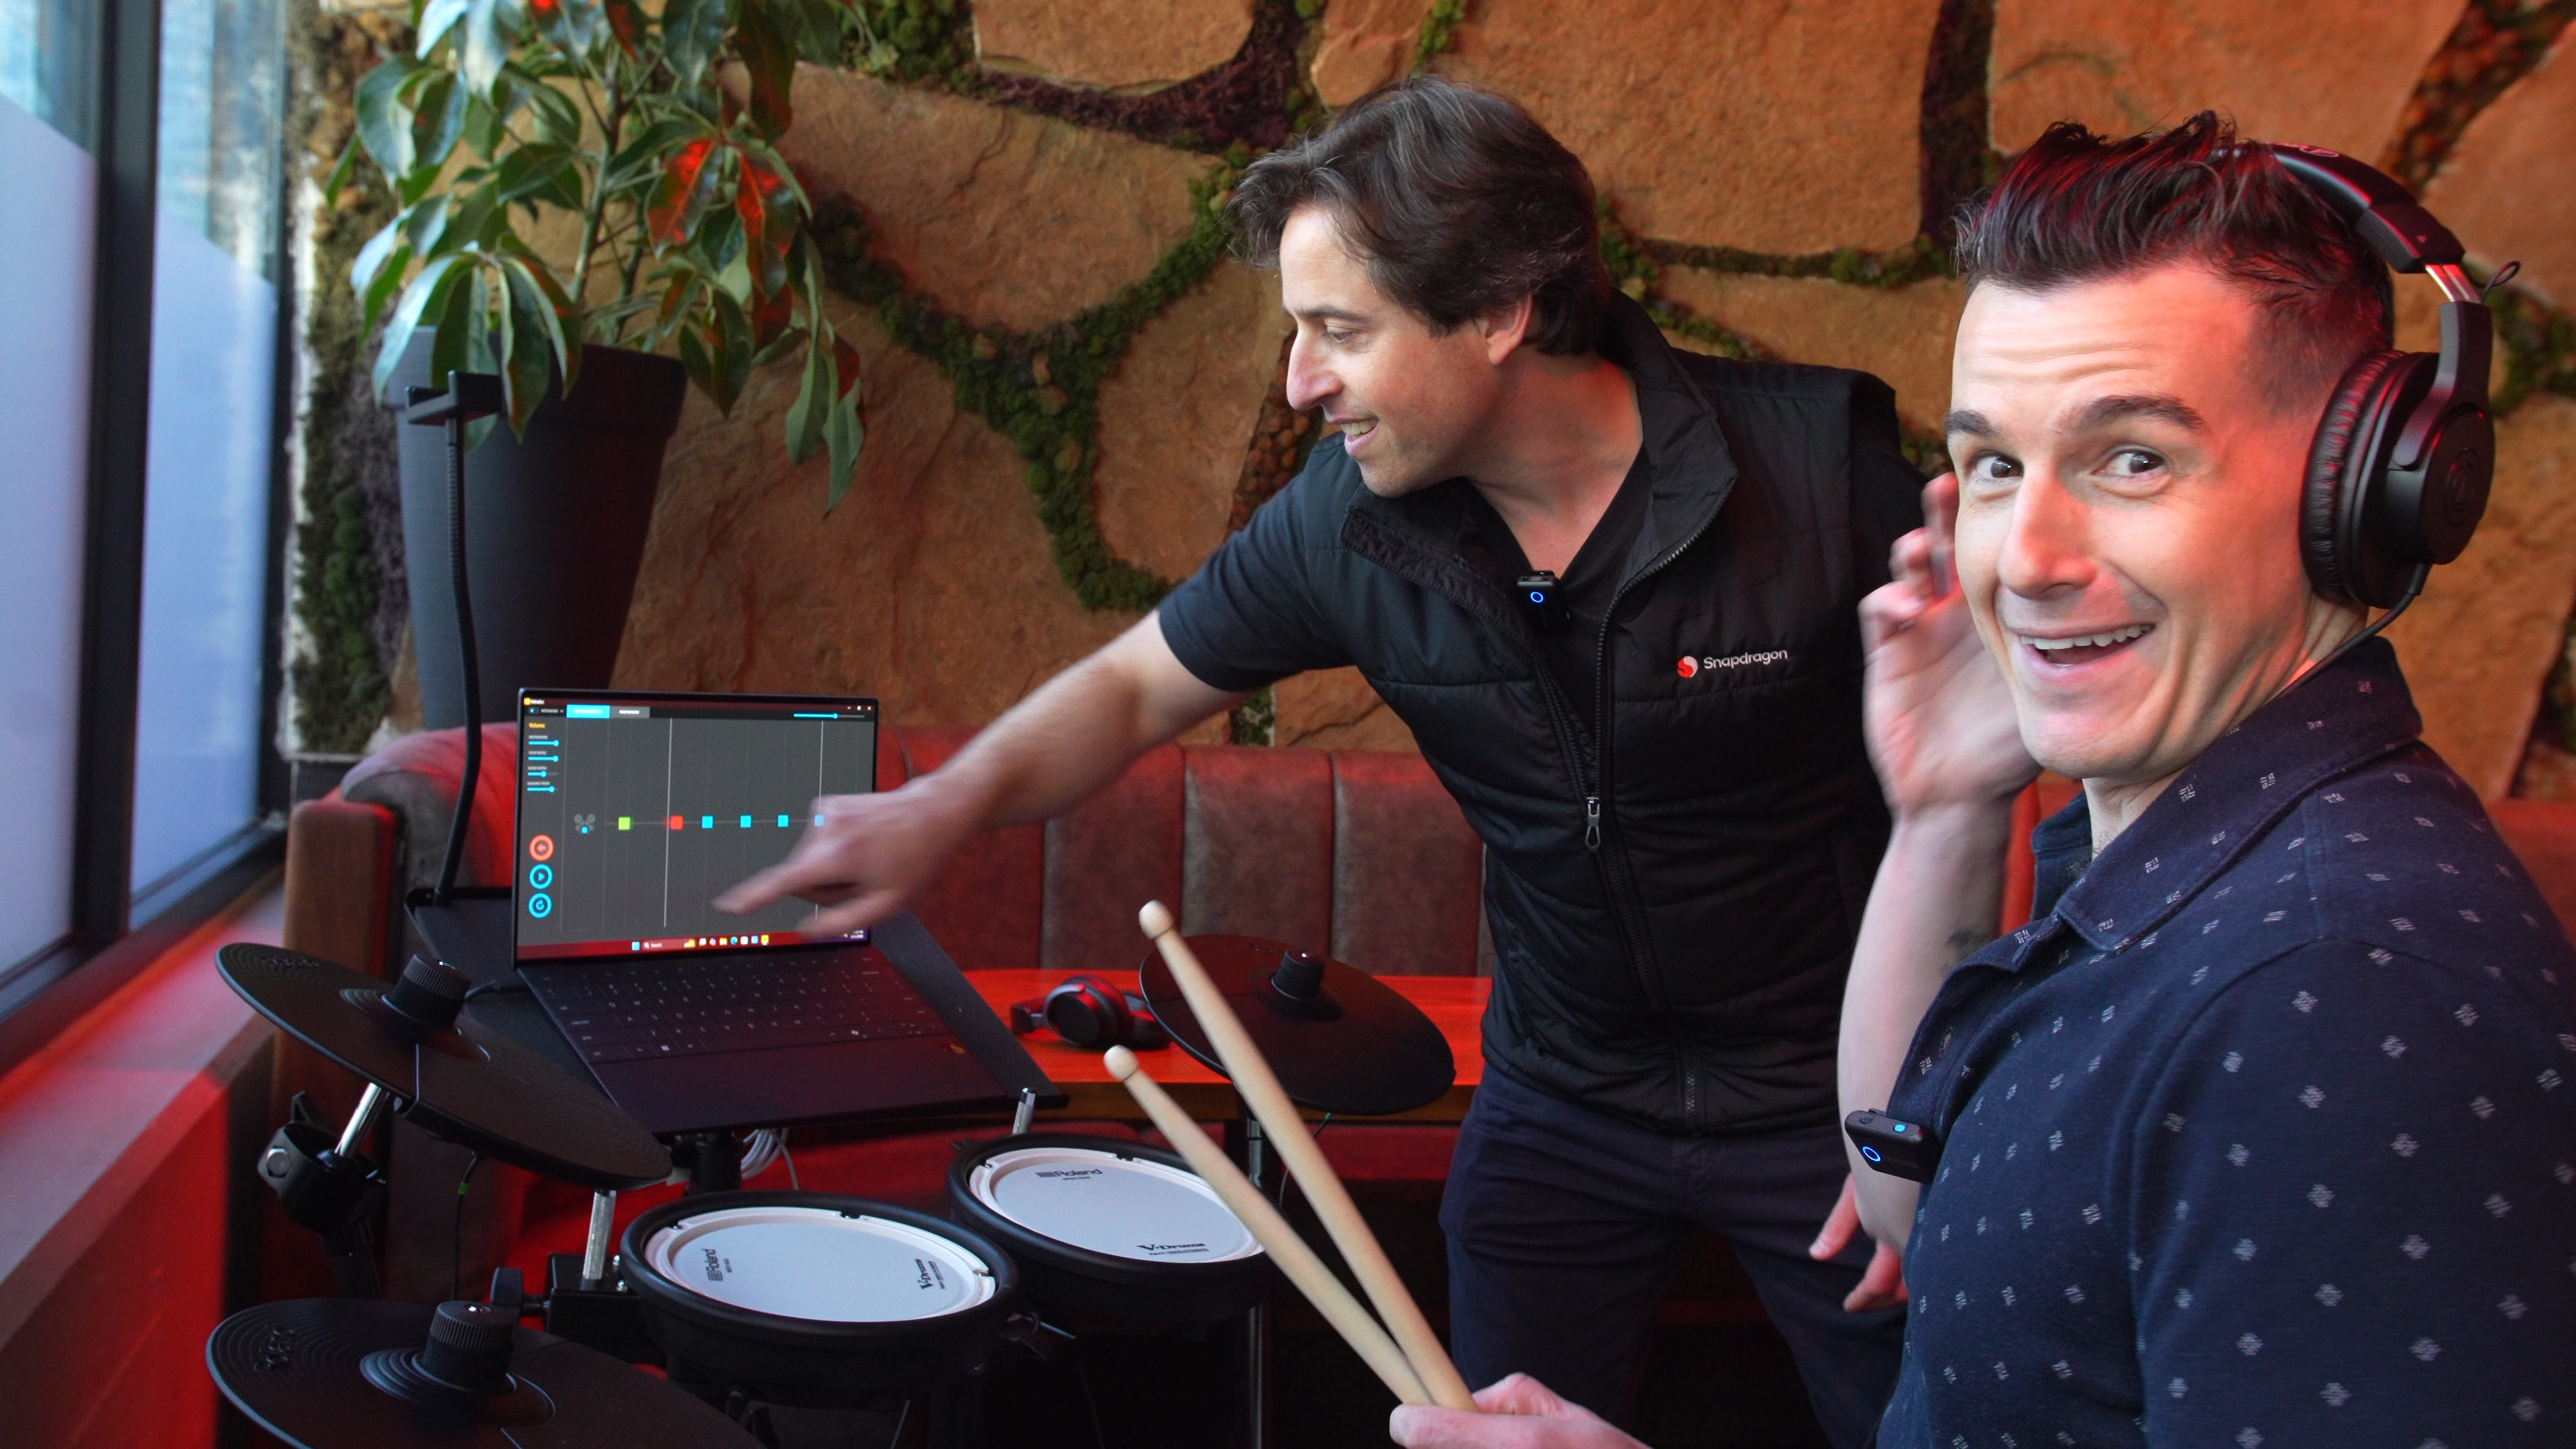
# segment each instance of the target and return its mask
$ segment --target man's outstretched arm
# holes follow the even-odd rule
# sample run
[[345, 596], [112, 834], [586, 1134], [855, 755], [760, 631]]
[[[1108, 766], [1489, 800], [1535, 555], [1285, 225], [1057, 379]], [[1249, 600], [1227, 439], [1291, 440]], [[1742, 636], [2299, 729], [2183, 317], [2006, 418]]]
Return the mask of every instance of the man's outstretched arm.
[[814, 805], [820, 822], [807, 831], [787, 860], [719, 896], [719, 908], [745, 913], [792, 894], [827, 906], [810, 929], [823, 934], [843, 933], [876, 923], [903, 907], [936, 875], [956, 849], [977, 831], [1049, 817], [1073, 806], [1114, 779], [1134, 759], [1243, 697], [1205, 684], [1183, 666], [1166, 641], [1157, 614], [1150, 614], [1120, 637], [1049, 681], [982, 731], [945, 765], [888, 793], [825, 797]]

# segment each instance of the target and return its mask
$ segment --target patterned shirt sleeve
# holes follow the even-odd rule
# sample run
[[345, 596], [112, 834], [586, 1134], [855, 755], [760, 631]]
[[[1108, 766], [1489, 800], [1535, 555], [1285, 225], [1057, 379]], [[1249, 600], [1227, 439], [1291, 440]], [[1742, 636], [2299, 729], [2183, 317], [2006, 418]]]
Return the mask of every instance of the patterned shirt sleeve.
[[2552, 1035], [2529, 968], [2430, 962], [2345, 939], [2307, 945], [2241, 978], [2201, 1014], [2129, 1121], [2134, 1172], [2132, 1280], [2149, 1444], [2466, 1447], [2576, 1443], [2576, 1140], [2576, 1039]]

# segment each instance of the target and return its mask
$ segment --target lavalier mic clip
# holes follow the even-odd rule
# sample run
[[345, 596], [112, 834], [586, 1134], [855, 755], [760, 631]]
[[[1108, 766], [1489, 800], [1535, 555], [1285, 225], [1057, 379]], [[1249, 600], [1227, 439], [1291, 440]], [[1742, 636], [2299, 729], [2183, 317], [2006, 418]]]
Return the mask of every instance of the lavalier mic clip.
[[1565, 627], [1570, 621], [1570, 612], [1562, 597], [1561, 582], [1557, 574], [1548, 570], [1538, 570], [1522, 575], [1516, 583], [1516, 595], [1521, 609], [1535, 632], [1549, 632]]

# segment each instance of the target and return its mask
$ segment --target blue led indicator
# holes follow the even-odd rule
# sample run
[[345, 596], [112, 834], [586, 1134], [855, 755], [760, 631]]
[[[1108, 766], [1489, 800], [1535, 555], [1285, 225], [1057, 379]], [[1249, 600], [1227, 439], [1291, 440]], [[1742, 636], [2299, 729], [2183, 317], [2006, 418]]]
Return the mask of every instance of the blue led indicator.
[[747, 829], [751, 827], [753, 818], [751, 815], [746, 814], [739, 817], [739, 828]]
[[714, 817], [711, 815], [702, 816], [701, 829], [710, 829], [714, 828]]
[[553, 873], [550, 866], [545, 864], [537, 864], [529, 872], [529, 883], [532, 888], [539, 890], [547, 889], [553, 882]]
[[1873, 1163], [1881, 1162], [1883, 1159], [1878, 1150], [1871, 1146], [1863, 1145], [1860, 1150], [1865, 1159]]
[[1537, 604], [1543, 604], [1547, 601], [1543, 591], [1534, 590], [1529, 593], [1530, 602]]
[[792, 817], [786, 814], [782, 814], [777, 817], [777, 825], [781, 828], [789, 828]]
[[550, 897], [542, 893], [536, 893], [529, 896], [528, 909], [532, 917], [541, 919], [550, 915], [552, 907]]

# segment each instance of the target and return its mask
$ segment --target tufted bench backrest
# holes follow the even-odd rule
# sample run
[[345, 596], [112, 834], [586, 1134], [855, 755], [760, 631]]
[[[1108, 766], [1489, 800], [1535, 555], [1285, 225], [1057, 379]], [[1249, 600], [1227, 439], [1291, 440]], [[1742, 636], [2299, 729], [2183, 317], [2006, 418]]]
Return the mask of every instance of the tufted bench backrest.
[[[988, 833], [969, 842], [913, 909], [961, 966], [1133, 970], [1145, 952], [1134, 914], [1148, 898], [1177, 905], [1184, 931], [1260, 935], [1317, 948], [1375, 973], [1474, 974], [1489, 953], [1481, 942], [1482, 849], [1451, 797], [1416, 754], [1169, 744], [1146, 754], [1096, 797], [1060, 819]], [[354, 767], [339, 792], [345, 801], [391, 812], [399, 851], [388, 893], [428, 882], [440, 863], [462, 751], [461, 730], [419, 733], [394, 742]], [[506, 881], [516, 732], [510, 725], [489, 725], [464, 877], [475, 884]], [[974, 732], [963, 728], [889, 728], [879, 743], [878, 789], [890, 790], [946, 761]]]

